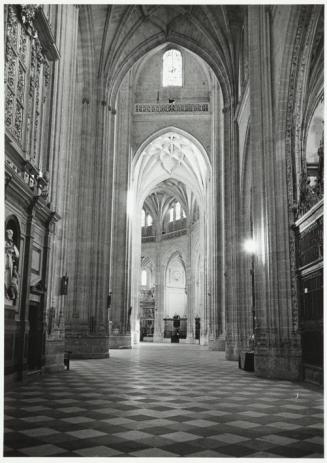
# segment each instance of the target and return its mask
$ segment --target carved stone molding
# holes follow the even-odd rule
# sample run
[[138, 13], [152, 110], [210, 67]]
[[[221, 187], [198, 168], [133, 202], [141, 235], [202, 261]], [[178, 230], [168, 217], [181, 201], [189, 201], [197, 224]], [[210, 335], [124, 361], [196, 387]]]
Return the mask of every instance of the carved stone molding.
[[38, 34], [38, 37], [42, 46], [43, 51], [46, 57], [51, 61], [55, 61], [60, 58], [60, 54], [55, 42], [55, 39], [51, 30], [51, 27], [46, 17], [42, 8], [38, 8], [35, 13], [34, 21], [33, 22]]

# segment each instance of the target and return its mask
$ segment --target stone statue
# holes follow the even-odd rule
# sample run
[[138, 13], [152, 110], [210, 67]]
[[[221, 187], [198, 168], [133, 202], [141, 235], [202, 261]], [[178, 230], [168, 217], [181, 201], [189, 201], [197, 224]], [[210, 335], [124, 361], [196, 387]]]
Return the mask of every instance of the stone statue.
[[5, 251], [5, 294], [8, 300], [16, 300], [18, 295], [18, 270], [19, 256], [19, 252], [13, 241], [13, 230], [7, 228], [6, 232]]

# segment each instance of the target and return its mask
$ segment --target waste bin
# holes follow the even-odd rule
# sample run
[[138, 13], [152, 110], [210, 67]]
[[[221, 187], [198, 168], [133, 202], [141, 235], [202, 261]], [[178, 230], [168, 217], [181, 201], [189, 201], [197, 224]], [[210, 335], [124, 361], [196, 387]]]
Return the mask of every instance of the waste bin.
[[239, 368], [244, 370], [247, 371], [253, 372], [254, 370], [254, 352], [241, 352], [239, 356]]

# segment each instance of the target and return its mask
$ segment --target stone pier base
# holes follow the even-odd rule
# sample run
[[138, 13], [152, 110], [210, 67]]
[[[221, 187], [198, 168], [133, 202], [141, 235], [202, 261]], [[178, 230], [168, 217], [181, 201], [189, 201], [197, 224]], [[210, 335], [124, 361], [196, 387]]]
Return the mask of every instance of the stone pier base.
[[132, 348], [131, 339], [131, 335], [115, 335], [111, 334], [109, 340], [109, 345], [110, 349], [130, 349]]
[[73, 359], [94, 359], [109, 358], [109, 336], [70, 336], [65, 338], [65, 351], [71, 351], [70, 358]]
[[279, 379], [283, 379], [293, 381], [299, 381], [302, 379], [301, 354], [299, 351], [292, 351], [283, 355], [279, 352], [274, 353], [272, 352], [264, 353], [255, 351], [254, 362], [254, 370], [256, 375], [261, 377]]
[[224, 352], [225, 350], [225, 337], [218, 337], [220, 338], [213, 339], [209, 339], [209, 350], [220, 351]]

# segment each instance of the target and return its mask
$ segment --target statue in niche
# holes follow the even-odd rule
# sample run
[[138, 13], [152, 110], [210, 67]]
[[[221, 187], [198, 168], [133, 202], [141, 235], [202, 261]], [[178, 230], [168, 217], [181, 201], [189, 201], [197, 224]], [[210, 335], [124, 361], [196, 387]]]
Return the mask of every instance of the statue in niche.
[[300, 178], [300, 189], [298, 209], [298, 217], [304, 214], [314, 206], [320, 199], [318, 189], [319, 187], [317, 178], [311, 179], [307, 174], [306, 170], [303, 168]]
[[15, 245], [13, 240], [14, 232], [10, 229], [6, 229], [5, 254], [5, 294], [7, 299], [15, 301], [18, 295], [18, 280], [19, 276], [18, 272], [19, 254], [18, 248]]

